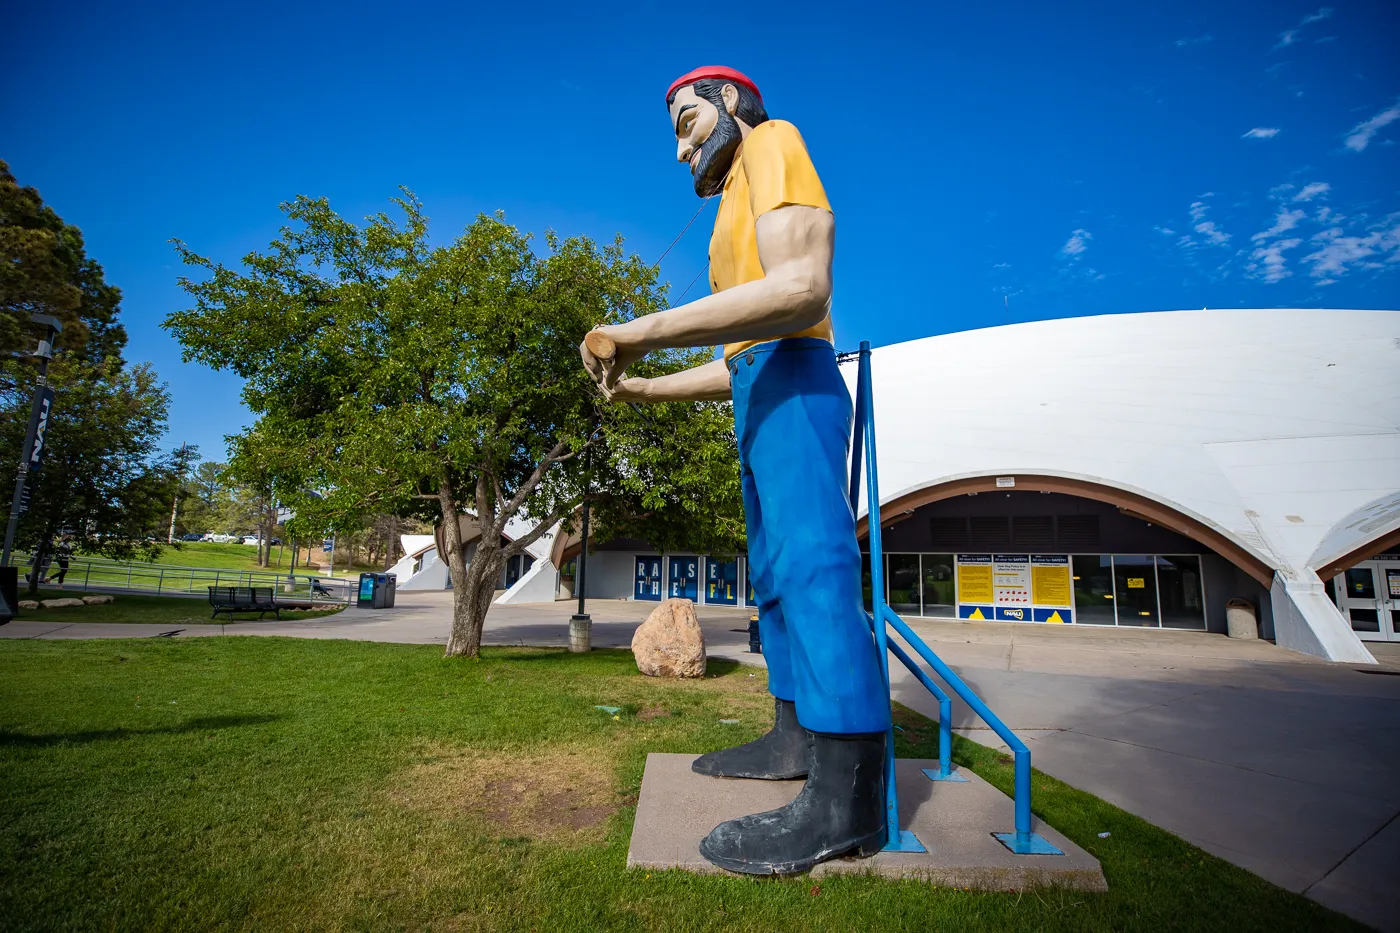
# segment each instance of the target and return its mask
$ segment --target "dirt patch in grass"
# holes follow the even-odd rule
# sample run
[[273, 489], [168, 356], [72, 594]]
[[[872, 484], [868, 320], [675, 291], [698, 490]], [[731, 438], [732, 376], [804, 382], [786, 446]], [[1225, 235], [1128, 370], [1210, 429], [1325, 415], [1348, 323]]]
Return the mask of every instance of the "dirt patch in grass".
[[670, 718], [671, 714], [668, 710], [657, 706], [649, 706], [640, 710], [637, 714], [637, 719], [641, 721], [649, 721], [660, 718]]
[[391, 780], [389, 798], [394, 803], [407, 808], [466, 818], [488, 835], [506, 838], [522, 837], [559, 842], [593, 842], [602, 835], [602, 825], [626, 802], [615, 786], [615, 756], [594, 748], [558, 747], [544, 750], [512, 752], [458, 748], [435, 750]]

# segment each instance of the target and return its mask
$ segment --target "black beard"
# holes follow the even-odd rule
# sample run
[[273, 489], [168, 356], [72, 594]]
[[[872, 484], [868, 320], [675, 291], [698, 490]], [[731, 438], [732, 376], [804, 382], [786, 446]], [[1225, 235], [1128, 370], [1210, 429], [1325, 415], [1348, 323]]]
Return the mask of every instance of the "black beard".
[[699, 150], [701, 155], [693, 173], [695, 193], [701, 197], [709, 197], [720, 193], [742, 139], [742, 135], [737, 120], [720, 106], [718, 122]]

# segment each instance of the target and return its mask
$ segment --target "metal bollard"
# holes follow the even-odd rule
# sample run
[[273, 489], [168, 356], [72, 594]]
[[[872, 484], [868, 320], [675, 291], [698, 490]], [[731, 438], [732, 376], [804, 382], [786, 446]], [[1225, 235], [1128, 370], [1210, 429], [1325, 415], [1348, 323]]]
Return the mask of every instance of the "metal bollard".
[[750, 617], [748, 629], [749, 645], [749, 653], [761, 653], [761, 642], [759, 624], [759, 616], [755, 614]]

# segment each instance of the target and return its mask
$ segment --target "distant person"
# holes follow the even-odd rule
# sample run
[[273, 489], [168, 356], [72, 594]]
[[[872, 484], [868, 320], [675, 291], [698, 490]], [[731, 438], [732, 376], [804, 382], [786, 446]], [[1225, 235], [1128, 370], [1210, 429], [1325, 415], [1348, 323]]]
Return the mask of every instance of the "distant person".
[[54, 556], [58, 569], [46, 582], [52, 582], [56, 581], [58, 586], [62, 588], [64, 580], [69, 569], [70, 560], [74, 550], [71, 536], [64, 535], [56, 546]]

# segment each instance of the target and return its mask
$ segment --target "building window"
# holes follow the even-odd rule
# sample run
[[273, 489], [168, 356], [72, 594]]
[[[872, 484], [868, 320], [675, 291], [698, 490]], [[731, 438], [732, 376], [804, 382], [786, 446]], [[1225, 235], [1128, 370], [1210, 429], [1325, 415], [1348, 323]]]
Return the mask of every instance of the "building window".
[[1110, 555], [1075, 555], [1072, 559], [1072, 573], [1077, 624], [1113, 625], [1117, 622], [1114, 606], [1114, 593], [1112, 559]]
[[1193, 555], [1181, 556], [1158, 556], [1157, 561], [1157, 574], [1162, 626], [1168, 628], [1205, 630], [1206, 626], [1200, 566], [1200, 557]]
[[919, 563], [919, 554], [887, 554], [886, 559], [886, 578], [887, 604], [897, 613], [904, 615], [919, 615], [921, 611]]
[[1155, 557], [1148, 555], [1114, 555], [1113, 560], [1117, 622], [1121, 626], [1160, 627], [1160, 620], [1157, 602], [1156, 570]]
[[954, 561], [953, 554], [920, 554], [923, 615], [927, 617], [944, 618], [957, 618], [956, 603]]

